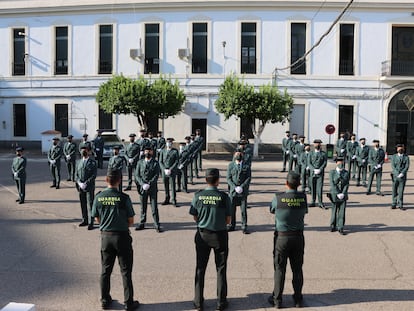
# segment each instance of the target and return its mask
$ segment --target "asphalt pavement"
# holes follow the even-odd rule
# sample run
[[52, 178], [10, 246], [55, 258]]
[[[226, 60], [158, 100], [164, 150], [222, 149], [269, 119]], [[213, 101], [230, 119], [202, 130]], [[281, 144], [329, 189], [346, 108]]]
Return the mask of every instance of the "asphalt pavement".
[[[51, 179], [46, 158], [28, 154], [28, 178], [25, 204], [19, 205], [15, 202], [17, 194], [10, 170], [12, 155], [0, 153], [0, 308], [11, 302], [34, 303], [37, 310], [100, 310], [99, 294], [100, 260], [100, 234], [98, 229], [90, 231], [78, 226], [81, 214], [77, 192], [72, 182], [63, 181], [59, 190], [50, 187]], [[356, 186], [352, 180], [349, 192], [350, 198], [346, 212], [345, 237], [329, 230], [330, 211], [311, 207], [306, 217], [304, 279], [304, 301], [306, 310], [414, 310], [414, 174], [411, 168], [405, 192], [406, 211], [390, 210], [391, 196], [390, 163], [384, 167], [383, 188], [384, 196], [366, 195], [366, 188]], [[179, 208], [159, 205], [160, 219], [164, 232], [158, 234], [152, 227], [152, 218], [149, 214], [147, 229], [142, 231], [132, 231], [134, 254], [133, 280], [136, 298], [143, 304], [139, 310], [192, 310], [195, 262], [194, 236], [196, 228], [192, 217], [188, 212], [190, 203], [195, 191], [204, 187], [204, 179], [200, 178], [190, 187], [190, 193], [178, 193]], [[280, 172], [282, 162], [266, 159], [253, 162], [251, 192], [249, 198], [248, 221], [251, 234], [243, 235], [238, 222], [237, 231], [229, 233], [228, 286], [229, 310], [267, 310], [271, 308], [267, 301], [273, 287], [272, 245], [273, 241], [274, 217], [269, 211], [269, 204], [276, 192], [284, 191], [285, 173]], [[216, 302], [216, 276], [213, 256], [211, 256], [206, 276], [205, 293], [205, 310], [214, 310]], [[123, 291], [119, 268], [116, 263], [113, 274], [111, 294], [114, 300], [113, 310], [122, 310]], [[207, 156], [202, 167], [218, 167], [224, 176], [229, 157]], [[284, 306], [293, 309], [291, 275], [288, 267], [285, 289]], [[135, 187], [127, 193], [131, 196], [138, 221], [140, 208], [138, 194]], [[104, 169], [99, 171], [96, 190], [105, 188]], [[160, 179], [158, 201], [164, 201], [163, 187]], [[62, 180], [67, 180], [66, 168], [62, 164]], [[326, 171], [324, 192], [328, 192], [328, 175]], [[220, 189], [227, 189], [224, 177]], [[334, 168], [334, 163], [330, 160], [328, 168]], [[240, 210], [236, 215], [240, 221]]]

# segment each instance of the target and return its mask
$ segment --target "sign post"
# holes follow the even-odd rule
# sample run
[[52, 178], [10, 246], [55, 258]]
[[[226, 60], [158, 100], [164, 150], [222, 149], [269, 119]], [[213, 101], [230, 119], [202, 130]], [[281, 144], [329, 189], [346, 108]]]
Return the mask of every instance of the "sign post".
[[333, 144], [331, 144], [331, 135], [335, 133], [335, 127], [333, 124], [329, 124], [325, 127], [325, 131], [329, 136], [329, 142], [326, 147], [327, 153], [327, 157], [329, 158], [333, 158], [334, 148]]

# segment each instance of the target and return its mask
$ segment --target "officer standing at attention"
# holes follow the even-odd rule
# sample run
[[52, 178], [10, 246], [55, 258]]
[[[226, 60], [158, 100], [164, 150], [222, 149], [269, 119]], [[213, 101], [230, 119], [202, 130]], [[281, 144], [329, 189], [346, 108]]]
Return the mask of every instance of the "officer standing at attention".
[[205, 138], [201, 136], [201, 131], [200, 129], [196, 129], [195, 132], [195, 142], [196, 140], [199, 146], [197, 156], [197, 167], [199, 171], [202, 171], [202, 154], [204, 139]]
[[300, 135], [299, 138], [299, 143], [297, 143], [295, 147], [296, 161], [296, 165], [295, 172], [299, 174], [300, 174], [302, 168], [301, 167], [301, 161], [300, 161], [302, 153], [304, 152], [305, 146], [305, 142], [304, 144], [305, 137], [304, 135]]
[[287, 259], [289, 259], [293, 277], [292, 283], [294, 292], [293, 299], [296, 307], [303, 307], [303, 297], [302, 293], [303, 281], [303, 271], [302, 271], [304, 252], [304, 237], [303, 233], [304, 227], [304, 216], [308, 211], [306, 194], [302, 192], [298, 192], [297, 189], [300, 184], [300, 175], [294, 172], [289, 172], [287, 176], [286, 183], [287, 190], [285, 193], [276, 195], [273, 200], [270, 207], [270, 212], [275, 214], [274, 251], [273, 249], [274, 261], [274, 289], [273, 294], [269, 297], [268, 302], [272, 305], [278, 308], [282, 307], [284, 284], [286, 271]]
[[407, 178], [407, 173], [410, 165], [410, 161], [408, 155], [404, 151], [404, 145], [399, 143], [396, 147], [397, 153], [392, 156], [391, 161], [392, 175], [391, 173], [392, 179], [392, 204], [391, 208], [395, 210], [397, 206], [400, 210], [405, 210], [405, 207], [403, 205], [403, 200], [404, 190]]
[[193, 186], [194, 184], [194, 173], [193, 166], [194, 158], [196, 150], [196, 144], [192, 141], [191, 136], [187, 136], [185, 137], [186, 147], [189, 152], [189, 156], [190, 158], [189, 163], [187, 167], [187, 174], [189, 181]]
[[385, 153], [383, 149], [379, 145], [379, 140], [373, 140], [374, 147], [370, 149], [369, 153], [368, 162], [370, 166], [370, 173], [368, 181], [367, 195], [371, 194], [371, 189], [374, 177], [374, 174], [376, 177], [376, 195], [382, 195], [381, 190], [382, 171], [382, 167], [384, 163], [385, 157]]
[[240, 207], [242, 219], [242, 223], [241, 227], [244, 235], [249, 233], [247, 226], [247, 199], [249, 192], [249, 188], [251, 180], [251, 169], [249, 165], [243, 162], [243, 153], [241, 150], [237, 150], [234, 154], [233, 161], [229, 163], [227, 171], [227, 182], [229, 186], [229, 195], [231, 202], [232, 207], [231, 224], [228, 231], [234, 231], [236, 226], [236, 213], [238, 204]]
[[193, 149], [192, 156], [192, 163], [191, 161], [192, 168], [192, 172], [196, 172], [195, 173], [196, 178], [200, 178], [199, 175], [199, 171], [198, 167], [197, 162], [198, 155], [200, 151], [200, 148], [202, 148], [202, 146], [200, 146], [199, 142], [196, 138], [195, 134], [191, 134], [190, 136], [191, 138], [192, 144], [191, 144]]
[[149, 139], [146, 137], [146, 133], [147, 133], [145, 129], [141, 129], [140, 132], [140, 136], [137, 142], [137, 143], [140, 147], [140, 152], [139, 159], [143, 159], [144, 157], [144, 151], [147, 147], [151, 147], [151, 143]]
[[61, 188], [60, 187], [60, 178], [61, 158], [63, 153], [62, 150], [61, 146], [59, 144], [60, 139], [58, 137], [54, 137], [53, 140], [53, 144], [49, 150], [48, 155], [48, 159], [51, 173], [53, 181], [51, 186], [49, 187], [54, 187], [57, 189]]
[[322, 141], [319, 139], [314, 139], [314, 150], [310, 154], [309, 158], [310, 180], [310, 184], [312, 197], [312, 201], [309, 207], [316, 207], [316, 195], [318, 198], [320, 208], [324, 208], [326, 209], [323, 203], [322, 198], [322, 192], [324, 180], [324, 171], [326, 167], [327, 163], [327, 156], [325, 152], [321, 150], [321, 145]]
[[[178, 207], [176, 196], [176, 185], [175, 180], [177, 172], [179, 159], [179, 153], [177, 149], [172, 146], [174, 139], [172, 138], [167, 138], [166, 147], [162, 151], [160, 155], [159, 162], [163, 179], [165, 192], [165, 199], [162, 205], [167, 205], [172, 203], [176, 207]], [[170, 187], [171, 189], [171, 196], [170, 193]], [[172, 199], [172, 202], [169, 200]]]
[[82, 146], [81, 159], [77, 161], [76, 170], [76, 187], [79, 193], [80, 205], [81, 205], [82, 221], [79, 225], [80, 227], [84, 226], [88, 226], [88, 230], [93, 230], [94, 218], [90, 215], [92, 215], [92, 207], [94, 199], [95, 189], [95, 181], [97, 173], [97, 166], [96, 161], [90, 158], [90, 150], [87, 145]]
[[240, 140], [238, 144], [237, 149], [240, 150], [243, 154], [243, 162], [251, 167], [252, 161], [253, 154], [250, 151], [251, 148], [247, 148], [248, 144], [249, 143], [245, 140]]
[[26, 173], [26, 167], [27, 161], [25, 157], [23, 156], [23, 152], [24, 148], [20, 147], [15, 148], [16, 156], [13, 160], [11, 169], [13, 174], [13, 178], [16, 184], [19, 197], [19, 198], [15, 201], [20, 203], [18, 204], [23, 204], [25, 200], [25, 195]]
[[295, 171], [296, 169], [297, 162], [298, 158], [298, 156], [296, 153], [296, 145], [300, 143], [299, 142], [297, 139], [297, 134], [293, 133], [295, 134], [292, 134], [292, 138], [289, 143], [289, 171]]
[[73, 135], [68, 135], [67, 137], [67, 141], [64, 146], [63, 151], [65, 157], [66, 165], [67, 163], [68, 176], [67, 181], [71, 181], [75, 182], [75, 178], [76, 160], [76, 145], [73, 141]]
[[104, 144], [104, 140], [101, 134], [102, 134], [102, 131], [98, 129], [97, 131], [97, 135], [94, 140], [93, 142], [94, 150], [95, 151], [98, 168], [101, 169], [103, 168], [103, 154]]
[[291, 139], [290, 136], [290, 131], [286, 131], [286, 136], [282, 141], [283, 162], [283, 167], [282, 172], [285, 172], [286, 170], [286, 163], [289, 162], [289, 154], [290, 150], [289, 148]]
[[179, 148], [179, 159], [177, 177], [177, 192], [181, 192], [181, 188], [184, 192], [188, 193], [188, 173], [187, 175], [188, 166], [191, 160], [190, 153], [190, 151], [187, 146], [185, 142], [181, 142]]
[[304, 145], [304, 151], [300, 156], [298, 163], [300, 163], [301, 186], [301, 191], [309, 193], [309, 181], [310, 169], [309, 165], [310, 151], [310, 144], [306, 143]]
[[139, 306], [139, 302], [133, 298], [134, 294], [132, 279], [133, 258], [132, 239], [129, 228], [133, 226], [135, 213], [133, 209], [130, 197], [128, 195], [118, 191], [121, 178], [119, 170], [108, 170], [106, 178], [107, 188], [97, 194], [94, 200], [92, 214], [99, 226], [101, 233], [101, 259], [102, 271], [100, 280], [101, 296], [101, 305], [103, 309], [110, 309], [112, 302], [112, 298], [110, 294], [110, 281], [111, 275], [116, 258], [118, 258], [124, 289], [124, 296], [125, 310], [136, 310]]
[[131, 188], [133, 180], [133, 176], [135, 175], [135, 171], [140, 154], [140, 147], [135, 141], [136, 134], [132, 133], [129, 135], [130, 143], [126, 146], [125, 157], [127, 162], [128, 180], [128, 184], [124, 191], [128, 191], [132, 189]]
[[352, 133], [351, 138], [348, 142], [347, 140], [346, 155], [348, 163], [348, 170], [351, 175], [352, 173], [352, 179], [355, 180], [356, 176], [356, 167], [357, 163], [356, 156], [356, 150], [358, 146], [358, 142], [356, 140], [356, 135]]
[[162, 131], [158, 131], [157, 134], [157, 151], [155, 155], [154, 153], [154, 157], [157, 159], [159, 159], [159, 155], [164, 148], [165, 148], [166, 142], [165, 138], [162, 135]]
[[144, 151], [144, 158], [139, 161], [136, 168], [135, 173], [135, 179], [138, 192], [140, 196], [141, 210], [140, 224], [134, 230], [143, 230], [145, 226], [147, 211], [148, 197], [150, 201], [155, 230], [158, 232], [162, 232], [159, 221], [159, 216], [157, 202], [157, 198], [158, 190], [157, 181], [159, 176], [160, 168], [158, 161], [154, 159], [153, 150], [151, 147], [147, 147]]
[[338, 140], [336, 143], [335, 150], [336, 148], [336, 155], [340, 157], [344, 157], [345, 158], [347, 150], [346, 149], [347, 145], [347, 141], [345, 138], [345, 133], [341, 132]]
[[194, 196], [189, 212], [197, 223], [197, 231], [195, 236], [196, 258], [195, 289], [195, 294], [193, 302], [194, 306], [197, 310], [203, 310], [204, 296], [204, 280], [211, 249], [214, 250], [217, 275], [217, 305], [216, 310], [224, 310], [228, 307], [227, 296], [227, 279], [226, 274], [227, 270], [228, 246], [228, 237], [227, 226], [231, 220], [231, 204], [228, 195], [224, 192], [217, 189], [220, 177], [218, 168], [210, 168], [206, 170], [206, 177], [207, 187], [203, 190], [197, 191]]
[[366, 139], [361, 137], [360, 141], [360, 145], [356, 148], [356, 157], [358, 169], [357, 183], [356, 186], [361, 186], [361, 173], [362, 175], [362, 184], [365, 188], [367, 185], [367, 168], [368, 164], [369, 148], [366, 144]]
[[79, 144], [79, 153], [82, 153], [82, 150], [84, 146], [88, 147], [88, 150], [92, 150], [92, 144], [89, 140], [88, 142], [88, 134], [85, 133], [84, 135], [83, 133], [82, 140]]
[[332, 202], [332, 209], [330, 227], [331, 232], [335, 232], [337, 230], [341, 235], [345, 235], [344, 231], [345, 217], [346, 204], [348, 199], [349, 177], [349, 172], [345, 170], [343, 157], [337, 157], [335, 161], [337, 166], [336, 169], [330, 171], [329, 177], [330, 183], [330, 198]]
[[119, 153], [121, 146], [119, 145], [114, 145], [113, 148], [113, 153], [114, 155], [109, 159], [108, 164], [108, 171], [111, 170], [119, 170], [121, 174], [121, 179], [119, 185], [120, 186], [119, 191], [122, 192], [122, 172], [126, 164], [126, 160], [124, 156], [119, 155]]

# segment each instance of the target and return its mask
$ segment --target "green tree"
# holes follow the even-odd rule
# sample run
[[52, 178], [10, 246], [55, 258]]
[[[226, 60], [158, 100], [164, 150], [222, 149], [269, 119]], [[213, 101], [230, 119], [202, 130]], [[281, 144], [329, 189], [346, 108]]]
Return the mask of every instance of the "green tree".
[[260, 86], [257, 91], [254, 86], [246, 84], [233, 74], [225, 78], [227, 79], [220, 85], [218, 98], [215, 103], [216, 110], [223, 114], [226, 120], [233, 116], [240, 118], [244, 118], [257, 121], [251, 124], [254, 137], [254, 149], [253, 156], [258, 158], [258, 150], [261, 135], [267, 123], [274, 123], [278, 122], [283, 123], [289, 120], [291, 112], [293, 108], [293, 98], [288, 94], [286, 89], [282, 95], [277, 86], [268, 84]]
[[164, 119], [176, 115], [181, 112], [186, 98], [182, 89], [180, 89], [178, 81], [172, 83], [171, 80], [161, 76], [159, 79], [155, 79], [152, 83], [142, 77], [135, 79], [131, 79], [120, 75], [116, 75], [101, 85], [96, 96], [96, 99], [101, 108], [107, 113], [128, 114], [132, 114], [136, 116], [140, 126], [147, 129], [148, 127], [148, 121], [150, 117], [156, 117]]

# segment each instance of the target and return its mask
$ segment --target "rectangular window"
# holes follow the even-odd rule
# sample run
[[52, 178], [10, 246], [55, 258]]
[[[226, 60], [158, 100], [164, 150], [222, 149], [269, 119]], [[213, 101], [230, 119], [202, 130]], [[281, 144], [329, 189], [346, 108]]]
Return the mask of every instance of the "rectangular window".
[[256, 73], [256, 23], [242, 23], [241, 26], [241, 73], [254, 74]]
[[192, 73], [207, 73], [207, 43], [208, 38], [207, 23], [193, 23], [193, 30], [192, 53]]
[[343, 133], [345, 133], [349, 135], [353, 133], [353, 124], [354, 110], [354, 106], [343, 105], [339, 105], [339, 125], [338, 134]]
[[[294, 63], [306, 53], [306, 23], [292, 23], [291, 26], [291, 64]], [[290, 74], [306, 74], [306, 60], [304, 60], [299, 62], [295, 65], [290, 68]]]
[[26, 135], [26, 105], [24, 104], [14, 104], [13, 107], [13, 120], [14, 136], [17, 137], [25, 137]]
[[67, 25], [62, 27], [56, 27], [55, 30], [55, 75], [64, 75], [68, 74], [68, 29]]
[[99, 65], [98, 74], [111, 74], [113, 69], [113, 25], [100, 25], [99, 28]]
[[25, 29], [23, 28], [15, 28], [17, 29], [13, 29], [13, 58], [12, 71], [12, 75], [15, 76], [25, 75], [25, 63], [26, 59], [25, 42]]
[[392, 54], [391, 73], [392, 75], [409, 76], [414, 76], [414, 27], [400, 27], [392, 26]]
[[159, 62], [160, 64], [159, 55], [159, 36], [160, 36], [159, 32], [160, 24], [145, 24], [145, 53], [144, 74], [159, 74]]
[[55, 130], [61, 132], [62, 137], [67, 137], [68, 135], [68, 104], [55, 104]]
[[354, 24], [340, 24], [340, 37], [339, 58], [339, 75], [354, 75]]
[[113, 116], [111, 113], [107, 113], [99, 107], [99, 129], [113, 129]]

